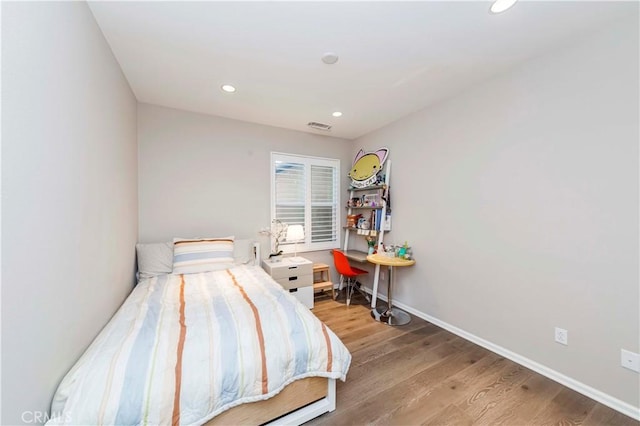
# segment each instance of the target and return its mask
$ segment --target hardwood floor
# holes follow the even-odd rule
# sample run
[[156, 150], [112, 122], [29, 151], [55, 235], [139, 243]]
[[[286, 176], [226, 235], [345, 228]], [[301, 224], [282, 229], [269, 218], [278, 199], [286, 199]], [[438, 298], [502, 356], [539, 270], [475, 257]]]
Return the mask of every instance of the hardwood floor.
[[532, 371], [421, 319], [414, 317], [409, 325], [393, 327], [372, 320], [365, 299], [358, 295], [347, 308], [342, 297], [337, 302], [328, 297], [316, 297], [314, 313], [339, 336], [352, 353], [352, 363], [345, 383], [337, 381], [337, 410], [310, 421], [307, 425], [504, 425], [512, 426], [527, 425], [640, 425], [640, 423]]

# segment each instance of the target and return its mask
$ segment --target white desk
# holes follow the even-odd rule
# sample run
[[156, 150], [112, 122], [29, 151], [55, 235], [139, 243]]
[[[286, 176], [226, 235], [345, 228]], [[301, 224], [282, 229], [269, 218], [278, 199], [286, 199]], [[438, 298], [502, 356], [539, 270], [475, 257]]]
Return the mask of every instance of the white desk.
[[362, 251], [356, 250], [348, 250], [345, 252], [345, 256], [350, 260], [352, 260], [358, 262], [363, 263], [367, 262], [367, 253]]

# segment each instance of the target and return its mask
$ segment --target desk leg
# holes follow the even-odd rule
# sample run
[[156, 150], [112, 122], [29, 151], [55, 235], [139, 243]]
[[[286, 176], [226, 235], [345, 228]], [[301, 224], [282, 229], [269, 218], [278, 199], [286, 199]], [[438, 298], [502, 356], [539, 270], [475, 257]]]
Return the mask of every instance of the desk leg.
[[392, 288], [395, 279], [393, 266], [389, 266], [389, 276], [387, 298], [388, 296], [388, 304], [387, 308], [378, 308], [371, 311], [371, 315], [375, 320], [386, 323], [393, 326], [398, 325], [403, 325], [407, 324], [411, 321], [411, 317], [405, 312], [397, 308], [393, 307], [392, 298]]
[[376, 307], [377, 299], [378, 286], [380, 273], [380, 265], [376, 263], [375, 267], [373, 286], [371, 298], [371, 308], [373, 311]]

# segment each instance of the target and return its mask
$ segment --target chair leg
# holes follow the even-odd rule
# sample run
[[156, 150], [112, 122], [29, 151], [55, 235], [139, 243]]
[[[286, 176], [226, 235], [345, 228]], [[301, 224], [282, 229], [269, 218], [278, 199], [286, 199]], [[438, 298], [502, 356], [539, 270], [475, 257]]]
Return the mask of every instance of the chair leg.
[[344, 280], [344, 276], [340, 274], [339, 279], [339, 283], [338, 290], [335, 294], [333, 298], [333, 300], [337, 300], [339, 297], [343, 289]]
[[333, 287], [332, 286], [331, 292], [332, 290], [332, 296], [331, 294], [332, 300], [337, 300], [337, 298], [339, 295], [339, 290], [337, 293]]
[[355, 284], [355, 289], [359, 291], [365, 298], [368, 301], [366, 302], [370, 302], [371, 301], [369, 296], [367, 292], [364, 291], [361, 287], [361, 283], [356, 281]]
[[329, 270], [327, 270], [321, 274], [323, 277], [326, 271], [326, 280], [324, 281], [328, 281], [332, 282], [331, 289], [331, 294], [332, 300], [335, 300], [336, 298], [334, 286], [330, 275]]
[[369, 303], [371, 300], [367, 292], [364, 291], [361, 287], [361, 283], [349, 277], [345, 277], [341, 275], [340, 279], [340, 283], [339, 290], [335, 295], [334, 300], [338, 300], [337, 299], [344, 284], [346, 284], [346, 305], [349, 306], [353, 295], [356, 290], [362, 294]]

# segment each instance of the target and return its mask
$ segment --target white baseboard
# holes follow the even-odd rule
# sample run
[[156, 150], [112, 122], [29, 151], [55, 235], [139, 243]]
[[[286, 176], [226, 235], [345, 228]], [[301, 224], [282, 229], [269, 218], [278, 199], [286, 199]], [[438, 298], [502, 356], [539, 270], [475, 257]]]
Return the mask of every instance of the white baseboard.
[[[411, 307], [403, 303], [394, 300], [393, 304], [398, 307], [422, 319], [440, 327], [456, 335], [515, 362], [567, 387], [599, 402], [625, 415], [640, 421], [640, 407], [636, 407], [632, 405], [572, 378], [530, 359], [484, 339], [432, 316]], [[387, 301], [387, 296], [379, 294], [377, 298]], [[372, 290], [363, 286], [364, 290], [371, 294]]]

